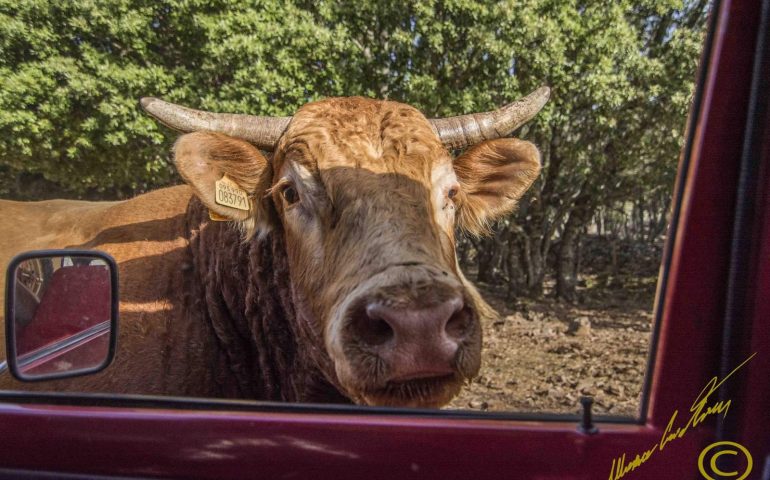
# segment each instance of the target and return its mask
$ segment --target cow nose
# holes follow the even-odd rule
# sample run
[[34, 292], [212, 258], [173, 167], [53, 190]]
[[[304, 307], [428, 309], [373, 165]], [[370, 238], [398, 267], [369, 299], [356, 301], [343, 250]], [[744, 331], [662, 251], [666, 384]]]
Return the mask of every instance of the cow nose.
[[367, 305], [366, 310], [367, 317], [372, 320], [369, 325], [381, 333], [389, 333], [382, 322], [386, 324], [393, 333], [397, 341], [415, 339], [427, 334], [438, 335], [448, 335], [456, 339], [460, 339], [466, 327], [467, 313], [463, 311], [464, 302], [460, 296], [455, 296], [438, 305], [427, 308], [418, 309], [414, 308], [400, 308], [388, 306], [379, 302], [374, 302]]
[[365, 312], [355, 328], [358, 338], [370, 345], [381, 346], [379, 354], [391, 365], [391, 380], [402, 381], [414, 378], [420, 378], [451, 374], [453, 370], [453, 362], [459, 343], [466, 337], [469, 325], [472, 321], [472, 313], [464, 305], [463, 298], [458, 295], [428, 308], [394, 307], [378, 301], [374, 301], [366, 305]]

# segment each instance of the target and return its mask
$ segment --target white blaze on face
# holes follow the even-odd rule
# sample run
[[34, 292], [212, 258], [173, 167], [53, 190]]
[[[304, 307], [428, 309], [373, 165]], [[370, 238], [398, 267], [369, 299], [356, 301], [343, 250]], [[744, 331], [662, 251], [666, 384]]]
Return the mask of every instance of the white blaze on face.
[[449, 198], [449, 192], [453, 189], [459, 192], [459, 186], [456, 175], [451, 160], [447, 159], [442, 161], [432, 169], [432, 198], [434, 209], [436, 222], [445, 232], [451, 232], [454, 228], [454, 223], [456, 208], [455, 201]]
[[292, 163], [293, 171], [295, 172], [298, 182], [300, 182], [309, 190], [313, 190], [317, 189], [315, 180], [311, 172], [304, 165], [297, 163]]

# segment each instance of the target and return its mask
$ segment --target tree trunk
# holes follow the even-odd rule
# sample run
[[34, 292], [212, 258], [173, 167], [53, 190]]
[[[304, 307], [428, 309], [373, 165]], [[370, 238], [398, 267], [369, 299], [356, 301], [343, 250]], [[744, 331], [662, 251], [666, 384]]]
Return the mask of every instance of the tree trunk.
[[509, 241], [507, 256], [508, 286], [506, 294], [508, 300], [511, 300], [525, 292], [524, 286], [526, 283], [526, 275], [522, 265], [522, 249], [520, 243], [512, 235]]
[[576, 290], [578, 278], [578, 253], [579, 243], [585, 226], [593, 215], [592, 196], [590, 192], [584, 192], [577, 197], [574, 203], [574, 207], [569, 216], [562, 233], [557, 254], [556, 277], [556, 297], [570, 302], [574, 302], [578, 299]]
[[557, 261], [556, 296], [569, 302], [574, 302], [577, 300], [576, 293], [576, 289], [578, 277], [577, 266], [577, 250], [580, 234], [581, 226], [574, 220], [576, 215], [571, 215], [563, 231], [558, 250]]
[[478, 268], [477, 281], [490, 284], [495, 283], [495, 268], [499, 255], [498, 251], [499, 247], [497, 244], [496, 236], [482, 238], [478, 245], [477, 252], [477, 266]]
[[541, 246], [542, 240], [539, 236], [526, 236], [526, 245], [525, 254], [523, 258], [527, 274], [526, 277], [526, 291], [529, 296], [535, 297], [539, 297], [543, 295], [543, 284], [546, 270], [545, 259]]

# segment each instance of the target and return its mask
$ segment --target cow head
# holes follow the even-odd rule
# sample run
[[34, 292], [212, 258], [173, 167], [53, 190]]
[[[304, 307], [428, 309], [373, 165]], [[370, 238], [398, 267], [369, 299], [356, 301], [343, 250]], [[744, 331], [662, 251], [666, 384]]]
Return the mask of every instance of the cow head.
[[[539, 152], [533, 144], [503, 136], [533, 117], [548, 100], [549, 89], [543, 88], [495, 112], [428, 121], [418, 110], [401, 103], [360, 98], [332, 98], [304, 105], [292, 118], [270, 118], [200, 112], [153, 99], [143, 99], [142, 107], [166, 125], [187, 132], [175, 144], [175, 162], [182, 176], [213, 213], [239, 223], [247, 236], [263, 234], [271, 229], [284, 236], [299, 317], [316, 331], [331, 365], [326, 373], [354, 402], [373, 405], [438, 406], [447, 403], [480, 368], [482, 316], [494, 314], [461, 273], [455, 255], [455, 231], [459, 228], [479, 235], [490, 223], [508, 213], [540, 172]], [[218, 204], [215, 198], [215, 183], [225, 175], [252, 199], [249, 211]], [[471, 146], [454, 160], [447, 148], [460, 148]], [[257, 147], [274, 153], [267, 159]]]

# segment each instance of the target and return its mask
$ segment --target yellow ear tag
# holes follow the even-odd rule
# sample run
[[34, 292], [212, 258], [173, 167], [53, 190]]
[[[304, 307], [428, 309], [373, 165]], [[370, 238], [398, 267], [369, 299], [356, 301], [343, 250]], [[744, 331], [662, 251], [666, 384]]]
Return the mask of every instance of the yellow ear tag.
[[217, 204], [241, 210], [248, 211], [250, 210], [250, 202], [246, 191], [242, 189], [232, 180], [225, 176], [215, 182], [215, 201]]
[[213, 221], [221, 222], [222, 221], [229, 221], [230, 219], [215, 212], [209, 209], [209, 218]]

